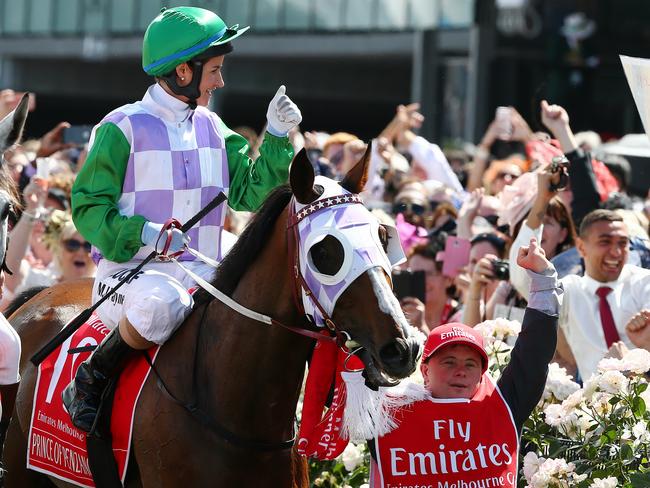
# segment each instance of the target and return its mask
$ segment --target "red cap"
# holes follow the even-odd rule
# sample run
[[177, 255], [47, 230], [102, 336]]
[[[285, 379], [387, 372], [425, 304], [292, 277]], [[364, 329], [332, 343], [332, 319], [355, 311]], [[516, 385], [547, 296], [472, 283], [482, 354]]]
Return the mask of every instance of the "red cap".
[[482, 334], [478, 331], [461, 323], [449, 323], [435, 328], [430, 332], [426, 341], [422, 358], [423, 363], [427, 361], [435, 352], [446, 346], [454, 344], [464, 344], [472, 347], [482, 356], [482, 370], [483, 374], [487, 370], [488, 362], [488, 357], [484, 347], [484, 342]]

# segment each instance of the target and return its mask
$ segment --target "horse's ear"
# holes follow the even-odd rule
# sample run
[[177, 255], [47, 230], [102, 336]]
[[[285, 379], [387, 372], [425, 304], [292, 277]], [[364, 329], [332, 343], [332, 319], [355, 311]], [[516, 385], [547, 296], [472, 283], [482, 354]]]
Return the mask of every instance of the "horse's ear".
[[25, 93], [22, 98], [17, 107], [0, 121], [0, 152], [2, 152], [20, 140], [27, 116], [29, 101], [29, 94]]
[[368, 173], [370, 162], [372, 148], [372, 144], [370, 141], [367, 145], [366, 151], [360, 160], [356, 164], [355, 166], [350, 169], [340, 184], [344, 188], [352, 193], [356, 194], [360, 193], [364, 190], [368, 177]]
[[305, 150], [303, 147], [294, 158], [290, 168], [289, 180], [292, 192], [299, 203], [304, 204], [312, 203], [320, 194], [314, 190], [314, 181], [315, 177], [313, 168]]

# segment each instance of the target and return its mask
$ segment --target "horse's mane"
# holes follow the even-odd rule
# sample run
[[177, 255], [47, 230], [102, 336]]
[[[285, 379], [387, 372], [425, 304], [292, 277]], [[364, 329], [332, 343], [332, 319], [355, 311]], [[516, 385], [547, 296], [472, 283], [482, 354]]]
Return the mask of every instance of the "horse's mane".
[[[277, 188], [270, 193], [261, 207], [256, 213], [238, 239], [236, 243], [217, 268], [216, 275], [212, 281], [212, 285], [226, 294], [231, 295], [250, 264], [258, 255], [268, 240], [277, 219], [289, 202], [292, 194], [289, 185], [284, 185]], [[201, 288], [194, 297], [197, 304], [210, 300], [213, 296]]]

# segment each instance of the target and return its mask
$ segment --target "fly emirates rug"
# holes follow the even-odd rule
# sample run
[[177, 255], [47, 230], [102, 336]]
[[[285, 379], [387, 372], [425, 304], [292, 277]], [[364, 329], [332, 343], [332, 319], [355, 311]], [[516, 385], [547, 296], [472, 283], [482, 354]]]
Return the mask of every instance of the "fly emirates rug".
[[[83, 487], [95, 487], [89, 467], [86, 449], [86, 433], [76, 428], [71, 421], [61, 402], [61, 391], [73, 380], [78, 366], [90, 355], [90, 351], [69, 353], [68, 350], [98, 345], [110, 330], [93, 314], [85, 324], [39, 365], [30, 430], [27, 463], [28, 468]], [[113, 404], [111, 423], [112, 445], [120, 479], [124, 482], [129, 454], [134, 410], [142, 387], [149, 373], [150, 367], [143, 355], [139, 355], [126, 366], [118, 382]], [[160, 347], [154, 347], [148, 351], [150, 358], [154, 360]]]
[[370, 486], [376, 488], [517, 488], [518, 434], [509, 408], [490, 376], [484, 373], [478, 390], [472, 399], [424, 399], [398, 409], [394, 417], [399, 426], [387, 434], [375, 438], [375, 460], [372, 464]]

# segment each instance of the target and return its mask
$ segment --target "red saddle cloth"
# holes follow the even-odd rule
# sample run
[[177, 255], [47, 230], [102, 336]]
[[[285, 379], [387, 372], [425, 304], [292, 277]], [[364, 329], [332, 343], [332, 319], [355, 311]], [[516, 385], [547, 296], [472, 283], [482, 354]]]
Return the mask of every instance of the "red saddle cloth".
[[[28, 468], [83, 487], [95, 487], [89, 467], [86, 446], [86, 433], [76, 428], [71, 422], [61, 400], [61, 392], [73, 379], [79, 364], [89, 356], [91, 352], [68, 353], [69, 350], [99, 344], [110, 331], [94, 313], [87, 322], [39, 365], [29, 436], [27, 463]], [[143, 355], [137, 355], [126, 365], [117, 385], [112, 410], [111, 425], [113, 453], [117, 463], [120, 479], [124, 482], [129, 455], [135, 406], [143, 385], [151, 369]], [[159, 347], [148, 350], [151, 361], [155, 360]]]

